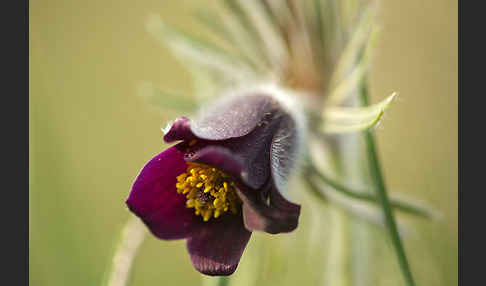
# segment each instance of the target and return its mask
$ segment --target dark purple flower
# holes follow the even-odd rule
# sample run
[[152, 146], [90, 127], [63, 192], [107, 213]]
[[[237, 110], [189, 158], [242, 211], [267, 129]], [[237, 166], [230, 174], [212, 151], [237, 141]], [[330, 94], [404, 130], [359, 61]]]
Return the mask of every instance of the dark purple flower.
[[301, 127], [286, 105], [264, 90], [257, 90], [240, 95], [229, 96], [206, 110], [195, 121], [182, 117], [177, 119], [166, 132], [164, 138], [165, 142], [180, 142], [152, 158], [145, 166], [136, 179], [126, 203], [131, 211], [141, 218], [155, 236], [167, 240], [187, 238], [187, 248], [194, 266], [200, 272], [209, 275], [231, 275], [235, 270], [252, 231], [263, 231], [273, 234], [293, 231], [297, 226], [301, 207], [285, 199], [280, 192], [284, 187], [298, 153], [299, 139]]

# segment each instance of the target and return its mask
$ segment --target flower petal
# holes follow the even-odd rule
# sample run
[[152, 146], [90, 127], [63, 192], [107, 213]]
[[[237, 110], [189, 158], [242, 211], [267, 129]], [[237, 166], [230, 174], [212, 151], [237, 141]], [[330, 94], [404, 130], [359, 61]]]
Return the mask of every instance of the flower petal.
[[[285, 199], [275, 187], [272, 181], [269, 185], [270, 190], [268, 196], [266, 194], [266, 192], [255, 192], [241, 187], [236, 189], [240, 198], [243, 202], [243, 216], [245, 227], [251, 231], [264, 231], [271, 234], [274, 234], [293, 231], [297, 226], [300, 213], [300, 206]], [[268, 204], [266, 197], [270, 198]]]
[[184, 238], [190, 235], [193, 230], [202, 222], [196, 218], [192, 210], [185, 207], [185, 196], [176, 193], [176, 177], [187, 169], [187, 165], [183, 158], [184, 155], [175, 146], [167, 149], [150, 160], [142, 170], [136, 179], [126, 203], [130, 210], [143, 220], [153, 234], [162, 239], [175, 239]]
[[228, 98], [224, 97], [209, 108], [203, 111], [196, 120], [192, 121], [184, 117], [182, 117], [176, 120], [164, 137], [165, 142], [173, 142], [179, 140], [190, 140], [196, 138], [204, 140], [224, 140], [244, 136], [248, 134], [257, 127], [267, 113], [274, 111], [276, 107], [276, 103], [274, 99], [268, 96], [260, 95], [233, 96]]
[[280, 192], [286, 190], [288, 180], [295, 164], [294, 160], [298, 147], [296, 127], [295, 122], [287, 115], [281, 115], [278, 127], [273, 135], [270, 154], [271, 176], [270, 180], [268, 180], [266, 190], [256, 193], [243, 187], [239, 188], [238, 193], [243, 202], [243, 214], [245, 226], [249, 231], [263, 231], [274, 234], [284, 232], [289, 232], [293, 230], [297, 227], [300, 213], [300, 206], [285, 199]]
[[296, 164], [298, 164], [297, 159], [299, 157], [297, 153], [300, 148], [299, 144], [301, 144], [297, 137], [296, 123], [288, 114], [281, 116], [278, 128], [274, 134], [272, 140], [270, 153], [271, 165], [271, 171], [272, 177], [277, 189], [281, 192], [285, 192], [287, 188], [287, 184], [292, 174]]
[[[259, 189], [263, 187], [271, 175], [270, 161], [271, 153], [272, 140], [278, 132], [281, 114], [277, 113], [265, 115], [264, 121], [250, 133], [245, 136], [221, 141], [212, 141], [202, 140], [190, 148], [187, 143], [179, 145], [181, 150], [190, 150], [184, 158], [188, 161], [194, 161], [207, 164], [215, 167], [228, 173], [241, 180], [244, 184], [253, 189]], [[273, 120], [275, 116], [280, 118], [277, 120]]]
[[190, 255], [193, 266], [200, 272], [207, 275], [231, 275], [236, 269], [242, 254], [252, 233], [245, 229], [241, 215], [226, 215], [213, 221], [209, 222], [197, 232], [187, 240], [187, 248]]
[[196, 137], [193, 133], [191, 129], [191, 122], [189, 118], [185, 117], [178, 117], [172, 124], [170, 128], [165, 134], [163, 138], [165, 142], [169, 143], [172, 142], [180, 140], [188, 140], [195, 139]]
[[200, 149], [186, 153], [184, 158], [188, 161], [201, 163], [212, 166], [236, 178], [242, 177], [242, 173], [244, 176], [243, 167], [243, 161], [241, 157], [235, 154], [228, 149], [224, 147], [216, 145], [208, 145]]

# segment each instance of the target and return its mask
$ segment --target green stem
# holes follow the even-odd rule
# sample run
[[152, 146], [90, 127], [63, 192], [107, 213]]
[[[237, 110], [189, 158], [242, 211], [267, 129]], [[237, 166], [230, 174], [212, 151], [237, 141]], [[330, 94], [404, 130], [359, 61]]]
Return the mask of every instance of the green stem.
[[229, 277], [225, 276], [214, 277], [210, 276], [203, 276], [203, 285], [206, 286], [228, 286], [229, 284]]
[[[377, 195], [382, 205], [383, 212], [385, 217], [385, 221], [399, 262], [402, 273], [406, 281], [407, 285], [411, 286], [415, 285], [409, 265], [398, 231], [396, 222], [393, 213], [389, 198], [388, 197], [377, 154], [373, 133], [368, 129], [365, 133], [365, 142], [372, 181], [375, 183]], [[368, 92], [367, 90], [366, 79], [364, 79], [361, 85], [361, 96], [362, 102], [365, 106], [368, 105]]]
[[[380, 199], [375, 195], [371, 193], [360, 191], [353, 190], [333, 180], [316, 169], [314, 165], [309, 167], [309, 172], [316, 175], [325, 183], [330, 186], [334, 189], [341, 192], [346, 195], [350, 197], [358, 199], [375, 203], [380, 203]], [[405, 212], [423, 217], [429, 218], [433, 216], [431, 212], [425, 208], [419, 205], [414, 205], [409, 202], [403, 201], [399, 199], [391, 197], [390, 199], [390, 203], [392, 207]]]
[[221, 276], [220, 278], [219, 276], [219, 281], [218, 286], [226, 286], [230, 283], [227, 282], [229, 282], [229, 278], [225, 276]]

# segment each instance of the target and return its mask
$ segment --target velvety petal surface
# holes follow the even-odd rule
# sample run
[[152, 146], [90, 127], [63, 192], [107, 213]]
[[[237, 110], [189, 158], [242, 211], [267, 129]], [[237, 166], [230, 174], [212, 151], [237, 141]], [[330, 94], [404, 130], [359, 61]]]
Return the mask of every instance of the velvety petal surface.
[[276, 188], [273, 183], [269, 183], [269, 190], [267, 191], [257, 192], [243, 188], [238, 188], [237, 192], [243, 203], [243, 216], [245, 227], [251, 231], [263, 231], [272, 234], [283, 233], [293, 231], [298, 225], [298, 221], [300, 213], [300, 206], [285, 199]]
[[244, 226], [241, 214], [236, 215], [228, 214], [216, 220], [211, 221], [207, 223], [202, 227], [191, 237], [187, 239], [187, 247], [193, 266], [202, 273], [208, 275], [229, 275], [233, 273], [237, 267], [242, 254], [249, 240], [251, 233]]
[[224, 97], [214, 103], [208, 108], [202, 111], [195, 120], [189, 120], [188, 118], [182, 117], [176, 120], [164, 137], [165, 142], [173, 142], [179, 140], [190, 140], [196, 138], [204, 140], [223, 140], [245, 136], [253, 130], [259, 125], [266, 114], [274, 111], [276, 107], [276, 103], [274, 99], [269, 96], [261, 95], [247, 95], [245, 96], [238, 96]]
[[176, 177], [181, 173], [185, 172], [187, 165], [184, 159], [184, 154], [175, 147], [172, 147], [167, 149], [153, 158], [147, 163], [139, 174], [134, 183], [126, 203], [130, 210], [143, 220], [153, 234], [158, 237], [164, 239], [175, 239], [184, 238], [190, 235], [197, 225], [203, 223], [194, 214], [192, 210], [185, 207], [186, 198], [182, 195], [176, 193]]
[[243, 158], [241, 158], [238, 154], [234, 154], [232, 151], [227, 148], [221, 146], [215, 145], [204, 145], [204, 147], [189, 152], [185, 154], [185, 160], [195, 162], [202, 163], [208, 165], [213, 166], [222, 171], [236, 178], [238, 178], [244, 174], [243, 166], [244, 166]]
[[218, 141], [201, 140], [196, 144], [187, 149], [187, 144], [181, 144], [181, 150], [190, 150], [185, 157], [187, 161], [195, 161], [207, 164], [228, 172], [243, 182], [251, 188], [256, 189], [261, 188], [271, 175], [270, 161], [272, 141], [278, 131], [281, 114], [277, 113], [269, 113], [263, 117], [263, 121], [253, 131], [246, 135], [241, 137]]
[[297, 150], [299, 149], [297, 145], [299, 144], [297, 137], [297, 133], [295, 121], [289, 115], [285, 115], [280, 117], [279, 125], [276, 131], [273, 135], [270, 152], [271, 168], [272, 179], [279, 191], [287, 191], [287, 182], [295, 169], [296, 159], [298, 157]]
[[271, 177], [268, 181], [266, 188], [257, 193], [242, 187], [237, 191], [243, 202], [243, 210], [244, 222], [247, 229], [251, 231], [263, 231], [274, 234], [284, 232], [289, 232], [293, 230], [297, 227], [300, 213], [300, 206], [289, 201], [284, 198], [280, 191], [287, 189], [287, 182], [293, 167], [295, 163], [293, 159], [296, 155], [296, 145], [298, 144], [296, 136], [295, 123], [290, 116], [285, 114], [280, 117], [278, 127], [273, 134], [270, 153], [270, 157]]

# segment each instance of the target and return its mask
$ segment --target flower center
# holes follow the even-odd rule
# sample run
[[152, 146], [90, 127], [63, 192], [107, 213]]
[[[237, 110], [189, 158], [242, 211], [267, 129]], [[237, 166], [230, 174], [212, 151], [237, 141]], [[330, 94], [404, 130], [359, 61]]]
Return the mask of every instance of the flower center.
[[235, 185], [230, 176], [219, 170], [210, 166], [192, 162], [188, 162], [188, 166], [186, 172], [178, 176], [176, 185], [177, 193], [185, 195], [187, 199], [186, 204], [186, 208], [195, 208], [195, 215], [201, 215], [204, 221], [208, 221], [212, 217], [217, 218], [227, 211], [231, 211], [235, 215], [238, 211], [238, 207], [241, 202], [238, 197], [235, 190]]

